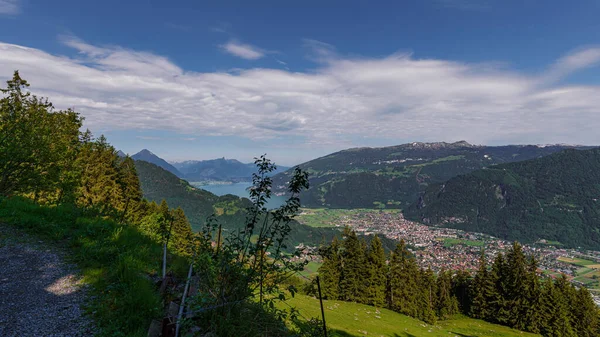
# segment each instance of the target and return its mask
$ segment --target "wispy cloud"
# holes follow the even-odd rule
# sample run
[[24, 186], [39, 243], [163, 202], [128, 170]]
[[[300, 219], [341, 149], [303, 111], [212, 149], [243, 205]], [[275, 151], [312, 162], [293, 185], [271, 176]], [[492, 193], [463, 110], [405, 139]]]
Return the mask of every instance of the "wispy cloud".
[[597, 48], [588, 48], [569, 53], [547, 66], [546, 71], [533, 75], [490, 64], [461, 63], [440, 59], [420, 59], [407, 53], [378, 58], [341, 56], [332, 45], [309, 42], [326, 62], [320, 62], [318, 68], [302, 72], [263, 68], [248, 69], [235, 72], [189, 72], [179, 67], [166, 57], [115, 46], [96, 46], [71, 37], [62, 40], [77, 51], [76, 57], [50, 54], [41, 50], [0, 42], [0, 80], [6, 80], [16, 68], [32, 85], [32, 90], [41, 96], [47, 96], [60, 108], [72, 107], [86, 117], [86, 126], [93, 130], [111, 129], [132, 130], [160, 129], [185, 135], [234, 136], [254, 140], [278, 139], [277, 145], [292, 147], [302, 143], [314, 150], [341, 144], [349, 145], [370, 138], [385, 139], [392, 143], [398, 140], [447, 141], [464, 139], [476, 143], [598, 143], [597, 132], [600, 127], [600, 85], [566, 84], [558, 80], [572, 73], [598, 64], [599, 52]]
[[227, 43], [220, 46], [224, 51], [230, 54], [244, 59], [251, 60], [256, 60], [261, 58], [265, 55], [265, 51], [257, 47], [247, 44], [245, 44], [235, 40], [232, 40]]
[[22, 0], [0, 0], [0, 14], [6, 14], [11, 15], [18, 14], [20, 11], [20, 1]]

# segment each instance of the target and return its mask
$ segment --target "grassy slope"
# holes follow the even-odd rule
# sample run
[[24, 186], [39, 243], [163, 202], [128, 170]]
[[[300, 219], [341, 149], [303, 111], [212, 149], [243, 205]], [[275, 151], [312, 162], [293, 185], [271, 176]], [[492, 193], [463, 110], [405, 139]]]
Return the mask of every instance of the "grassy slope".
[[[73, 261], [80, 268], [85, 283], [91, 285], [94, 301], [88, 309], [101, 329], [104, 336], [145, 336], [151, 320], [161, 315], [161, 305], [159, 296], [152, 282], [146, 275], [155, 273], [160, 270], [161, 245], [152, 241], [131, 226], [121, 225], [109, 220], [87, 214], [76, 208], [67, 206], [51, 207], [38, 206], [27, 200], [16, 198], [0, 200], [0, 222], [6, 225], [12, 225], [38, 238], [52, 242], [68, 250]], [[177, 258], [173, 265], [178, 275], [185, 273], [185, 260]]]
[[[324, 301], [326, 320], [328, 326], [333, 332], [332, 336], [383, 336], [387, 337], [408, 336], [445, 336], [487, 336], [491, 337], [500, 336], [538, 336], [482, 321], [459, 316], [452, 320], [442, 321], [435, 325], [429, 325], [421, 321], [384, 309], [378, 309], [366, 305], [337, 301]], [[289, 304], [299, 309], [301, 315], [307, 318], [320, 317], [320, 309], [318, 300], [304, 295], [297, 295], [294, 299], [288, 300]]]

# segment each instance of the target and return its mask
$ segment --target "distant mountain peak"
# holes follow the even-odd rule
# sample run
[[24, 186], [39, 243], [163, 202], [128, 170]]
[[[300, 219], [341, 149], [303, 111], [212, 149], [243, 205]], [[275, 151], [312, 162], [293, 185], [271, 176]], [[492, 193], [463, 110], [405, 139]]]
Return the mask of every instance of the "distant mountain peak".
[[117, 152], [117, 156], [121, 157], [122, 158], [126, 157], [128, 155], [123, 152], [124, 151], [118, 150]]
[[131, 157], [135, 160], [140, 160], [152, 163], [172, 173], [181, 178], [183, 177], [182, 173], [172, 165], [149, 150], [147, 149], [143, 149]]
[[159, 157], [154, 154], [154, 153], [147, 149], [143, 149], [136, 154], [137, 155], [149, 155]]

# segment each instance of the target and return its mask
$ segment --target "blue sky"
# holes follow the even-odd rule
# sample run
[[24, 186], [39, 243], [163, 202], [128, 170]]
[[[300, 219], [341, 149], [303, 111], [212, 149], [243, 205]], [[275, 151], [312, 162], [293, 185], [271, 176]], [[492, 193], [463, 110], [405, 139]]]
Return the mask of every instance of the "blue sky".
[[288, 166], [347, 147], [392, 145], [411, 141], [454, 141], [463, 139], [478, 144], [539, 143], [565, 143], [598, 144], [597, 131], [600, 126], [600, 1], [484, 0], [344, 1], [150, 1], [0, 0], [0, 80], [6, 80], [16, 68], [31, 82], [33, 92], [49, 97], [59, 108], [71, 107], [86, 117], [86, 125], [96, 134], [104, 133], [116, 147], [133, 154], [144, 147], [169, 160], [206, 159], [225, 156], [246, 161], [265, 152], [277, 162]]

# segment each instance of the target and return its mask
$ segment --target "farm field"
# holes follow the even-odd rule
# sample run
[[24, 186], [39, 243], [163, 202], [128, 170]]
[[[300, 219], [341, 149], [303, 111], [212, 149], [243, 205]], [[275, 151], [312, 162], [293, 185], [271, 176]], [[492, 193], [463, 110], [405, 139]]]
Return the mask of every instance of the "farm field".
[[367, 209], [338, 209], [316, 208], [303, 208], [300, 215], [295, 219], [303, 224], [314, 227], [335, 227], [340, 224], [340, 220], [346, 219], [354, 215], [362, 213], [375, 213], [384, 212], [393, 214], [400, 213], [400, 210], [396, 209], [383, 210]]

